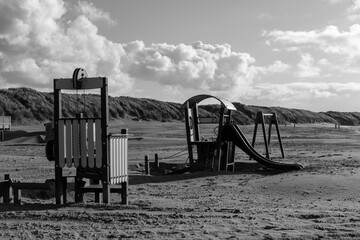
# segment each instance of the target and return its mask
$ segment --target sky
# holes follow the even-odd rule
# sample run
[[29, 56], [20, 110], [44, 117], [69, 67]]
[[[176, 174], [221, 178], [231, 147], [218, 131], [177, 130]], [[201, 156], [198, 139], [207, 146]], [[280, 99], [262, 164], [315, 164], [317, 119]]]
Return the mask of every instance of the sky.
[[28, 87], [41, 91], [52, 91], [54, 78], [70, 78], [75, 68], [84, 68], [89, 76], [104, 76], [109, 78], [109, 95], [114, 96], [127, 96], [147, 98], [180, 103], [197, 94], [210, 94], [232, 101], [250, 105], [273, 106], [304, 109], [315, 111], [360, 111], [360, 0], [161, 0], [101, 0], [96, 1], [56, 0], [0, 0], [0, 88]]

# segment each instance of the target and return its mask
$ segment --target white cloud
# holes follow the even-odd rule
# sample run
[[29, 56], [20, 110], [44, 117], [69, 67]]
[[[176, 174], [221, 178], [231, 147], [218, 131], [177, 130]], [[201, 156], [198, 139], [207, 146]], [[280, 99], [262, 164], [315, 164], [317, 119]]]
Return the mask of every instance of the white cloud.
[[356, 21], [356, 20], [360, 19], [360, 0], [352, 0], [352, 5], [347, 9], [347, 13], [348, 15], [347, 14], [348, 19], [352, 21]]
[[258, 85], [257, 88], [260, 94], [257, 97], [258, 99], [273, 100], [284, 103], [305, 100], [309, 100], [316, 101], [316, 99], [324, 98], [337, 97], [342, 96], [346, 94], [356, 94], [360, 92], [360, 83], [354, 82], [343, 83], [325, 82], [292, 82], [294, 83], [280, 84], [276, 84], [266, 83]]
[[274, 63], [268, 66], [262, 67], [255, 67], [256, 71], [265, 75], [273, 74], [278, 73], [284, 73], [289, 71], [291, 67], [290, 65], [282, 62], [283, 61], [277, 60]]
[[[340, 31], [337, 27], [332, 25], [320, 30], [304, 31], [284, 31], [276, 30], [269, 32], [265, 32], [264, 36], [270, 38], [266, 41], [271, 41], [272, 44], [281, 44], [285, 50], [291, 49], [294, 50], [304, 50], [306, 49], [323, 53], [321, 54], [336, 55], [340, 59], [339, 64], [341, 64], [345, 67], [350, 67], [357, 66], [360, 61], [360, 24], [353, 24], [348, 31]], [[278, 50], [281, 47], [277, 46]]]
[[301, 60], [297, 66], [297, 71], [293, 74], [295, 74], [295, 76], [302, 78], [309, 78], [319, 76], [321, 71], [316, 65], [315, 67], [314, 58], [308, 53], [302, 53], [301, 56]]
[[75, 6], [75, 10], [76, 10], [78, 14], [85, 15], [89, 20], [94, 21], [103, 21], [108, 24], [110, 25], [114, 25], [116, 22], [112, 19], [111, 18], [109, 13], [102, 10], [94, 6], [94, 4], [90, 2], [83, 1], [79, 1], [77, 5]]
[[[15, 0], [13, 1], [1, 1], [0, 20], [0, 82], [3, 87], [25, 86], [40, 89], [52, 89], [52, 78], [71, 77], [72, 71], [77, 67], [82, 67], [86, 69], [89, 75], [100, 75], [108, 77], [111, 85], [110, 92], [115, 95], [128, 94], [133, 90], [134, 81], [140, 81], [157, 82], [163, 86], [167, 86], [173, 89], [183, 89], [213, 92], [226, 95], [231, 91], [241, 94], [250, 94], [253, 76], [251, 66], [255, 60], [247, 53], [234, 52], [229, 44], [205, 44], [201, 42], [196, 42], [191, 45], [184, 44], [172, 45], [164, 43], [146, 46], [141, 40], [125, 44], [116, 43], [111, 41], [98, 33], [98, 27], [92, 22], [102, 19], [108, 19], [109, 15], [91, 4], [81, 1], [78, 8], [81, 13], [74, 19], [66, 19], [66, 6], [62, 0], [49, 0], [45, 1], [31, 0]], [[272, 68], [281, 67], [279, 63]]]
[[[322, 55], [317, 62], [314, 56], [304, 49], [316, 49], [328, 55], [344, 56], [352, 62], [345, 68], [339, 65], [336, 71], [350, 71], [359, 73], [358, 66], [354, 60], [360, 59], [360, 47], [359, 43], [360, 25], [355, 24], [347, 31], [342, 32], [333, 26], [311, 32], [280, 31], [264, 32], [271, 46], [277, 45], [279, 55], [283, 49], [282, 45], [300, 54], [301, 60], [297, 66], [291, 66], [279, 59], [266, 66], [255, 66], [255, 60], [250, 54], [234, 51], [229, 44], [206, 44], [200, 41], [192, 44], [154, 44], [146, 45], [141, 40], [128, 43], [116, 43], [99, 34], [95, 21], [111, 19], [107, 13], [86, 2], [80, 2], [79, 6], [86, 6], [79, 15], [69, 20], [67, 5], [61, 0], [22, 0], [0, 1], [0, 83], [2, 87], [17, 87], [24, 86], [44, 90], [52, 89], [52, 78], [71, 77], [73, 70], [78, 67], [84, 67], [90, 76], [108, 76], [110, 83], [110, 91], [112, 95], [130, 94], [135, 92], [140, 95], [145, 88], [140, 87], [142, 82], [150, 86], [155, 82], [158, 87], [159, 95], [164, 92], [186, 98], [188, 93], [205, 93], [212, 94], [232, 100], [248, 99], [254, 97], [282, 101], [292, 101], [290, 99], [327, 98], [344, 94], [360, 92], [360, 84], [352, 82], [346, 84], [324, 83], [308, 83], [304, 82], [281, 84], [273, 84], [270, 77], [267, 83], [256, 84], [256, 80], [261, 77], [293, 72], [297, 77], [307, 78], [319, 76], [324, 68], [334, 68], [335, 64]], [[135, 85], [141, 88], [135, 90]]]
[[178, 85], [186, 89], [194, 89], [210, 91], [226, 91], [230, 89], [250, 84], [251, 80], [248, 76], [250, 73], [250, 65], [255, 61], [249, 54], [243, 53], [233, 52], [229, 44], [218, 45], [205, 44], [201, 42], [197, 42], [192, 45], [187, 45], [181, 44], [177, 45], [161, 44], [153, 44], [147, 47], [140, 41], [136, 41], [123, 46], [126, 52], [123, 60], [124, 64], [123, 70], [129, 74], [132, 78], [141, 79], [145, 81], [155, 81], [165, 85]]
[[1, 1], [0, 16], [0, 82], [3, 87], [26, 86], [41, 89], [52, 89], [52, 78], [65, 77], [70, 77], [75, 67], [84, 67], [90, 75], [107, 75], [113, 85], [112, 91], [119, 93], [129, 91], [133, 84], [131, 79], [121, 71], [121, 56], [124, 52], [122, 45], [110, 41], [98, 34], [98, 29], [86, 16], [81, 15], [65, 24], [64, 15], [67, 11], [62, 0], [48, 0], [44, 1], [30, 0], [15, 0], [13, 1]]

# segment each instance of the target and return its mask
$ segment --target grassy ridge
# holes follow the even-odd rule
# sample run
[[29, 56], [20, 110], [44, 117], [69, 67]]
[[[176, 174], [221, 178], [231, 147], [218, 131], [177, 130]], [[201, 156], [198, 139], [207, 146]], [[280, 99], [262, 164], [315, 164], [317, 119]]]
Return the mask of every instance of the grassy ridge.
[[[11, 116], [14, 124], [24, 124], [24, 125], [41, 123], [51, 121], [53, 117], [53, 106], [54, 102], [52, 93], [39, 92], [29, 88], [11, 88], [9, 89], [0, 89], [0, 115]], [[360, 125], [360, 112], [314, 112], [306, 110], [294, 109], [290, 109], [279, 107], [267, 107], [251, 106], [238, 103], [234, 103], [235, 107], [240, 111], [235, 112], [233, 116], [237, 124], [252, 124], [258, 111], [262, 111], [266, 113], [275, 112], [280, 123], [319, 123], [323, 122], [332, 123], [339, 123], [342, 125]], [[184, 116], [180, 103], [176, 103], [166, 102], [150, 99], [126, 97], [109, 97], [109, 113], [111, 119], [124, 119], [143, 120], [148, 121], [152, 120], [159, 121], [182, 121]], [[98, 116], [100, 112], [100, 96], [93, 94], [78, 95], [74, 94], [63, 94], [63, 116], [68, 117], [75, 116], [76, 113], [83, 112], [85, 116]], [[215, 116], [218, 112], [218, 106], [214, 105], [202, 106], [199, 112], [203, 116]]]

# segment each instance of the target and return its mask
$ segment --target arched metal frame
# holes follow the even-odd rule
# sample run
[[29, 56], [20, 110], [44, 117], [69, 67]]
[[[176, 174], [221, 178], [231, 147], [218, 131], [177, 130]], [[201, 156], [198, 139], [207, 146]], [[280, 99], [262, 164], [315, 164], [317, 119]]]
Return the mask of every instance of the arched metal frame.
[[[215, 170], [227, 170], [230, 165], [234, 171], [234, 152], [235, 148], [231, 142], [223, 142], [220, 140], [222, 137], [222, 126], [227, 123], [231, 122], [231, 115], [233, 110], [236, 110], [235, 106], [230, 102], [224, 99], [210, 95], [203, 94], [194, 96], [185, 101], [181, 108], [185, 110], [185, 119], [187, 139], [189, 159], [191, 169], [195, 171], [198, 166], [200, 161], [202, 162], [209, 159], [198, 159], [201, 158], [207, 158], [211, 157], [211, 166], [207, 166]], [[218, 119], [206, 118], [204, 119], [199, 117], [198, 112], [198, 104], [203, 101], [210, 98], [216, 99], [220, 102], [221, 106]], [[218, 135], [215, 142], [203, 141], [200, 140], [200, 131], [199, 124], [216, 123], [218, 124]], [[196, 146], [198, 151], [198, 156], [197, 163], [194, 158], [193, 146]], [[215, 153], [211, 156], [204, 156], [199, 152], [205, 152], [207, 153], [211, 152]]]

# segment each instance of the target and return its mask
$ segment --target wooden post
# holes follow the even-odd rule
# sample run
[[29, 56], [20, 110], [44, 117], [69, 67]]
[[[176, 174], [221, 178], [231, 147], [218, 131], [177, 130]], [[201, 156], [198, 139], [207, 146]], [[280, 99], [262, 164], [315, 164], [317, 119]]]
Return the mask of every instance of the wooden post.
[[145, 155], [145, 174], [149, 175], [150, 173], [150, 168], [149, 159], [148, 155]]
[[158, 168], [159, 168], [159, 158], [158, 153], [155, 153], [155, 167]]
[[62, 117], [61, 106], [62, 106], [61, 99], [62, 101], [61, 95], [61, 91], [60, 89], [56, 89], [56, 80], [54, 80], [54, 119], [55, 125], [54, 123], [55, 149], [55, 201], [57, 205], [61, 205], [61, 194], [63, 186], [62, 183], [62, 169], [59, 165], [59, 146], [58, 139], [59, 135], [58, 128], [58, 119]]
[[122, 204], [128, 205], [128, 182], [126, 182], [128, 181], [124, 182], [120, 185], [122, 185], [121, 190], [121, 196]]
[[3, 186], [3, 203], [9, 203], [10, 201], [10, 178], [9, 174], [5, 174], [4, 177], [4, 181], [8, 181], [6, 182], [4, 182], [2, 188]]
[[108, 97], [108, 82], [107, 78], [102, 78], [101, 99], [101, 113], [102, 119], [101, 123], [102, 131], [102, 136], [103, 142], [102, 151], [103, 156], [102, 163], [102, 173], [103, 195], [103, 203], [109, 203], [110, 199], [110, 185], [109, 187], [110, 181], [110, 157], [108, 153], [109, 148], [108, 141], [104, 141], [107, 138], [109, 118]]

